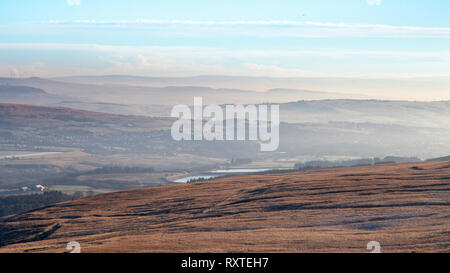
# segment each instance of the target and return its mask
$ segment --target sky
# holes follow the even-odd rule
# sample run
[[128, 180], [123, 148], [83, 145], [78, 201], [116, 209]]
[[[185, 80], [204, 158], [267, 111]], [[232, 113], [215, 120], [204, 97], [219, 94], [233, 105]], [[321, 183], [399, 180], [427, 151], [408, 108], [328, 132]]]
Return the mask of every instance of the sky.
[[224, 75], [285, 77], [330, 77], [375, 78], [450, 77], [450, 0], [281, 0], [274, 1], [232, 0], [223, 1], [205, 0], [153, 0], [149, 1], [135, 0], [0, 0], [0, 77], [56, 77], [60, 76], [122, 74], [145, 76], [169, 76]]

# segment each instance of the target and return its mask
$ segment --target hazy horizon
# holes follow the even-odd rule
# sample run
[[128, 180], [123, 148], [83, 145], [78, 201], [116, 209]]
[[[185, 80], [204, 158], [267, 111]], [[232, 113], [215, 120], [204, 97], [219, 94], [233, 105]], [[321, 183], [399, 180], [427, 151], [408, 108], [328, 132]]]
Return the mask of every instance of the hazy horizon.
[[[264, 83], [243, 83], [235, 88], [261, 91], [273, 88], [309, 89], [330, 92], [354, 93], [371, 97], [416, 100], [450, 100], [450, 42], [450, 23], [448, 19], [450, 5], [448, 1], [387, 1], [383, 0], [309, 1], [250, 1], [246, 2], [230, 1], [224, 3], [208, 1], [154, 1], [150, 2], [134, 1], [86, 1], [82, 0], [38, 1], [22, 0], [18, 1], [3, 1], [0, 10], [0, 77], [36, 77], [49, 78], [85, 75], [126, 75], [152, 77], [191, 77], [201, 75], [219, 75], [239, 77], [330, 79], [344, 79], [344, 82], [292, 84], [278, 84], [264, 89]], [[360, 81], [354, 85], [349, 84], [352, 80]]]

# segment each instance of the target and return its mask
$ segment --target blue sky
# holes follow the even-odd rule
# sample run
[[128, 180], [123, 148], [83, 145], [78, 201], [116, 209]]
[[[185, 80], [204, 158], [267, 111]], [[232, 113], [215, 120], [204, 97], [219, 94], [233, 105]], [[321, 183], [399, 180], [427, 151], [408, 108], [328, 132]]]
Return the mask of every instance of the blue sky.
[[235, 20], [303, 20], [305, 16], [309, 21], [402, 25], [439, 27], [450, 27], [448, 15], [450, 10], [450, 3], [446, 0], [383, 0], [379, 1], [353, 0], [288, 0], [269, 1], [265, 0], [229, 0], [225, 1], [203, 0], [152, 0], [148, 1], [136, 0], [45, 0], [2, 0], [0, 15], [0, 22], [12, 22], [62, 20], [129, 20], [140, 19], [179, 20], [218, 20], [222, 21]]
[[2, 0], [0, 4], [0, 76], [36, 76], [47, 77], [71, 75], [104, 74], [126, 74], [150, 76], [185, 76], [205, 74], [246, 75], [252, 76], [323, 77], [370, 77], [389, 78], [450, 76], [450, 0], [350, 0], [232, 1], [190, 1], [168, 0], [162, 1], [120, 0]]

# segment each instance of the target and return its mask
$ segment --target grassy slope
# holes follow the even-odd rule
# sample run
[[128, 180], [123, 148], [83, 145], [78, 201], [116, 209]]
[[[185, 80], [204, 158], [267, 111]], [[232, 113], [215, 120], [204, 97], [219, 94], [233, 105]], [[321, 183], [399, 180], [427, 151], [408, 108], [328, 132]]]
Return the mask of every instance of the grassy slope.
[[75, 200], [10, 218], [0, 228], [0, 238], [5, 245], [0, 252], [65, 252], [67, 242], [75, 240], [81, 243], [82, 252], [260, 252], [367, 252], [366, 246], [369, 241], [380, 241], [383, 252], [450, 252], [450, 162], [427, 162], [423, 163], [391, 164], [363, 167], [320, 170], [285, 174], [233, 177], [202, 183], [123, 191]]

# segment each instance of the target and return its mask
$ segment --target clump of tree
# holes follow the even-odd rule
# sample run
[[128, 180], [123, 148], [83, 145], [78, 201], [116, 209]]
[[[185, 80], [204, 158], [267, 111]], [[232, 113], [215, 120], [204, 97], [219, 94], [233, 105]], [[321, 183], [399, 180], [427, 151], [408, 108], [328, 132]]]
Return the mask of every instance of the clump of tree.
[[37, 194], [21, 195], [14, 196], [0, 197], [0, 217], [16, 214], [23, 213], [35, 209], [53, 204], [66, 201], [73, 200], [75, 196], [65, 194], [61, 192], [55, 191], [46, 192]]
[[361, 166], [365, 166], [378, 164], [389, 163], [417, 162], [422, 161], [418, 158], [414, 157], [399, 157], [389, 156], [382, 159], [378, 158], [366, 158], [350, 160], [336, 161], [320, 160], [303, 162], [301, 163], [296, 163], [295, 166], [296, 169], [305, 170], [311, 169], [328, 168], [346, 167]]
[[296, 163], [295, 166], [296, 169], [304, 170], [311, 169], [324, 168], [345, 167], [355, 166], [372, 165], [375, 163], [374, 159], [360, 159], [356, 160], [334, 161], [323, 160], [309, 161], [300, 163]]
[[232, 160], [230, 162], [231, 165], [237, 165], [248, 164], [252, 163], [252, 159], [248, 158], [232, 158]]
[[[186, 183], [192, 183], [208, 181], [217, 179], [218, 177], [219, 179], [219, 176], [212, 176], [210, 177], [203, 177], [193, 178], [189, 179]], [[225, 176], [220, 176], [220, 177], [224, 177]]]
[[216, 177], [212, 178], [198, 177], [200, 178], [193, 178], [188, 180], [187, 183], [193, 183], [206, 181], [211, 180], [212, 180]]

